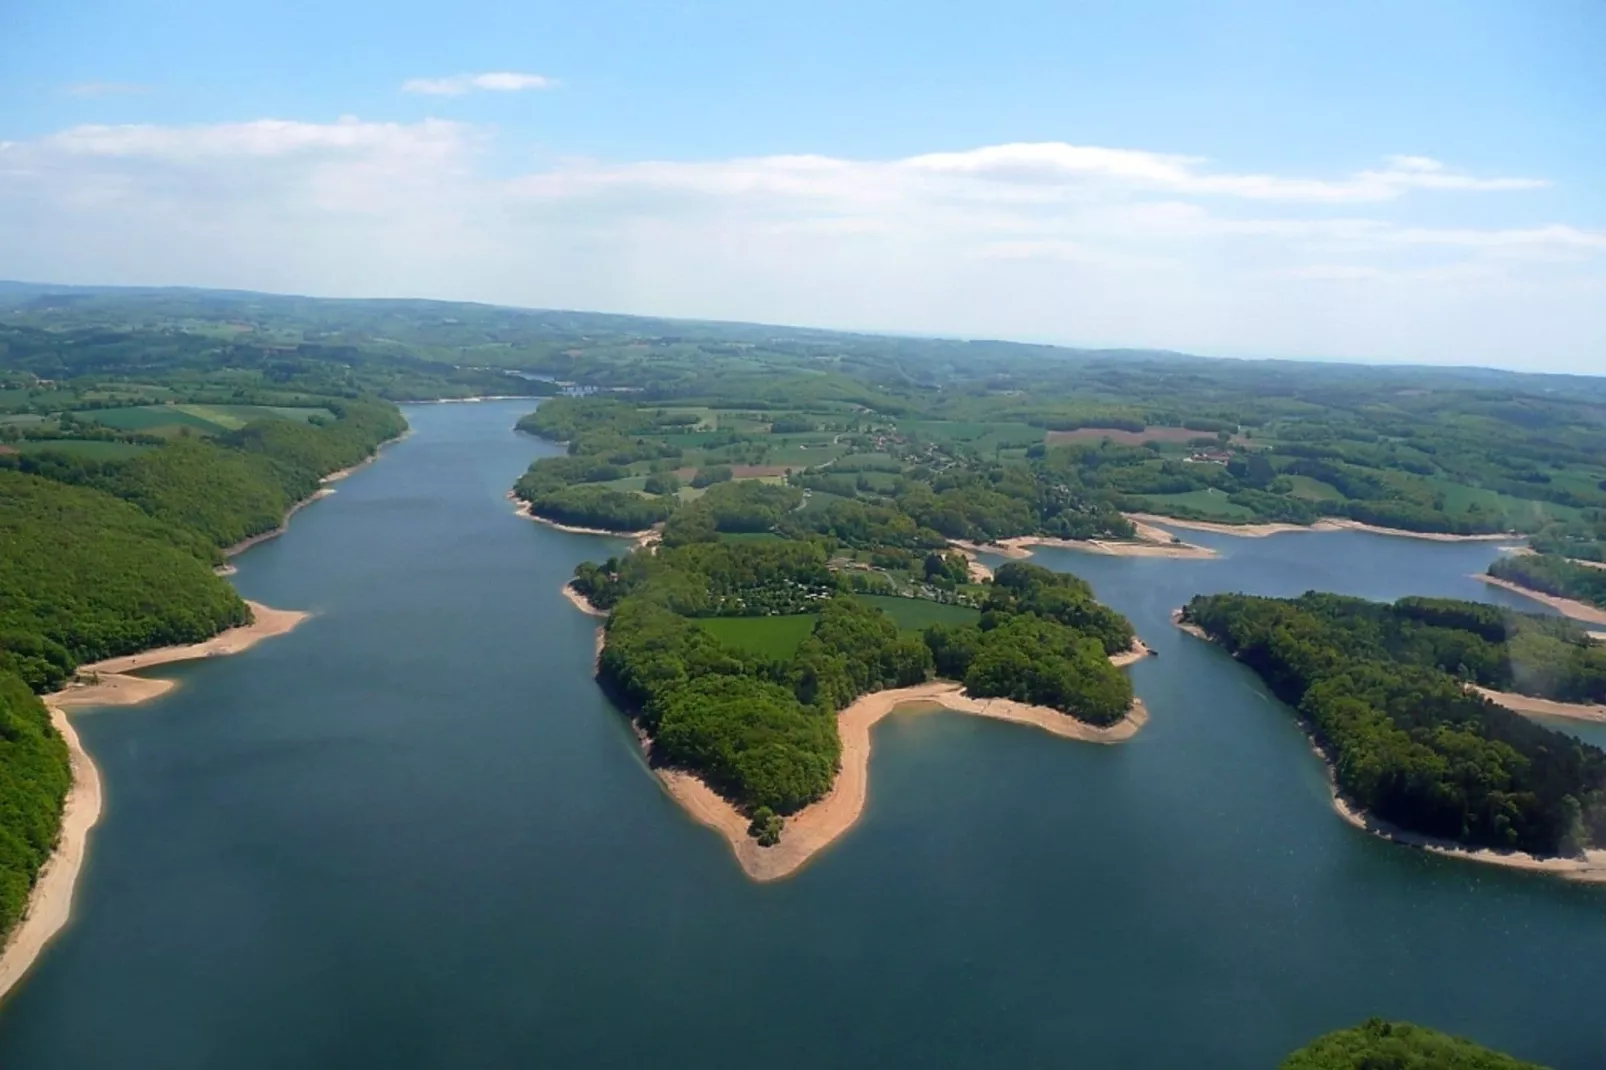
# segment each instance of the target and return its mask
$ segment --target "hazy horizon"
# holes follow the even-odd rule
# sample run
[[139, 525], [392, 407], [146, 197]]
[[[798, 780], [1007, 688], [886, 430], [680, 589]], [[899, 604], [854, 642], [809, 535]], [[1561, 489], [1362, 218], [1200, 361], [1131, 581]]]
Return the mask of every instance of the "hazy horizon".
[[0, 44], [0, 275], [82, 284], [181, 285], [340, 297], [386, 295], [739, 322], [816, 324], [826, 329], [1264, 357], [1592, 372], [1606, 362], [1606, 87], [1606, 8], [1580, 0], [1549, 5], [1368, 2], [1325, 11], [1243, 0], [1202, 7], [1163, 0], [1111, 9], [819, 4], [758, 10], [710, 0], [668, 9], [620, 0], [578, 7], [469, 5], [447, 20], [427, 4], [293, 3], [265, 9], [225, 3], [182, 17], [152, 0], [109, 11], [73, 0], [28, 14]]

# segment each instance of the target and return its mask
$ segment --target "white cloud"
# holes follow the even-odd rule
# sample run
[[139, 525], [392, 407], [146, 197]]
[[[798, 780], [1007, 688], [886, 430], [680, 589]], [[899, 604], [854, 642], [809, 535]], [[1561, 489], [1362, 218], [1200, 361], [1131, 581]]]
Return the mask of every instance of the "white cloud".
[[512, 92], [553, 88], [556, 84], [555, 80], [538, 74], [510, 72], [491, 72], [479, 74], [463, 74], [440, 78], [413, 78], [403, 83], [402, 89], [404, 93], [444, 96], [459, 96], [475, 91]]
[[87, 81], [67, 85], [62, 89], [67, 95], [79, 97], [95, 97], [121, 95], [136, 95], [151, 92], [151, 86], [135, 83], [103, 81]]
[[891, 161], [851, 161], [815, 156], [779, 156], [709, 162], [650, 162], [611, 166], [577, 163], [557, 172], [534, 177], [526, 186], [527, 193], [554, 195], [633, 186], [722, 195], [783, 192], [822, 197], [861, 196], [873, 191], [938, 184], [953, 192], [978, 198], [1049, 201], [1099, 190], [1115, 189], [1233, 199], [1341, 204], [1393, 200], [1412, 190], [1511, 191], [1544, 188], [1547, 181], [1528, 178], [1482, 178], [1455, 172], [1426, 157], [1391, 157], [1386, 167], [1336, 179], [1223, 172], [1208, 169], [1198, 157], [1050, 142], [997, 145], [960, 152], [935, 153]]
[[[1564, 222], [1534, 224], [1528, 210], [1500, 227], [1504, 190], [1532, 188], [1534, 181], [1474, 176], [1425, 157], [1391, 157], [1375, 169], [1337, 178], [1246, 174], [1173, 153], [1049, 144], [996, 146], [881, 161], [797, 155], [686, 162], [564, 160], [514, 179], [496, 175], [490, 133], [455, 122], [380, 123], [348, 118], [325, 124], [275, 120], [190, 126], [79, 126], [35, 140], [0, 143], [0, 276], [84, 282], [181, 283], [344, 295], [413, 295], [566, 307], [1245, 354], [1347, 356], [1518, 363], [1534, 354], [1587, 371], [1606, 345], [1606, 231]], [[1457, 215], [1455, 191], [1482, 192], [1475, 217]], [[1435, 198], [1431, 226], [1415, 204]]]

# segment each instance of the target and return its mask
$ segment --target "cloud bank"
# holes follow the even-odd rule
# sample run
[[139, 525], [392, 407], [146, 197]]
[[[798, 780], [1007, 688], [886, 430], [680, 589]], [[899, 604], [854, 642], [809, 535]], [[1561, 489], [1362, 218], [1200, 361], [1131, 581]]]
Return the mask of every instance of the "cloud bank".
[[492, 131], [457, 122], [378, 123], [347, 118], [330, 123], [265, 120], [197, 126], [79, 126], [0, 149], [0, 276], [61, 281], [213, 285], [339, 295], [400, 295], [1102, 345], [1154, 346], [1239, 355], [1334, 356], [1597, 371], [1606, 343], [1606, 231], [1498, 210], [1544, 190], [1538, 177], [1476, 174], [1421, 155], [1392, 156], [1365, 170], [1334, 176], [1239, 172], [1190, 155], [1053, 142], [998, 145], [880, 160], [797, 155], [690, 161], [561, 160], [526, 174], [503, 170], [504, 143]]

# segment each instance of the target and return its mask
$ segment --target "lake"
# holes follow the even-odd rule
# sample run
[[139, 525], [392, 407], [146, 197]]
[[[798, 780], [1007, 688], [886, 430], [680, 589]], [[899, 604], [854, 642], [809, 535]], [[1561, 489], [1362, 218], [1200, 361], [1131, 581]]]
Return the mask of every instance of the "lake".
[[1473, 580], [1498, 550], [1347, 532], [1246, 539], [1191, 533], [1224, 553], [1217, 561], [1164, 561], [1045, 551], [1038, 561], [1085, 576], [1160, 654], [1130, 670], [1153, 719], [1130, 745], [1101, 748], [998, 722], [941, 713], [891, 717], [876, 730], [869, 806], [862, 823], [790, 881], [749, 883], [718, 836], [686, 819], [643, 765], [630, 730], [590, 679], [594, 625], [558, 593], [575, 564], [623, 550], [624, 542], [560, 533], [516, 517], [503, 495], [531, 459], [556, 450], [510, 429], [529, 401], [408, 407], [416, 432], [295, 519], [288, 533], [241, 556], [236, 581], [245, 596], [317, 614], [300, 629], [239, 656], [179, 667], [183, 686], [149, 706], [77, 715], [78, 729], [104, 776], [108, 812], [94, 834], [72, 924], [0, 1011], [0, 1066], [10, 1070], [128, 1068], [1029, 1066], [1263, 1068], [1316, 1035], [1375, 1014], [1421, 1021], [1566, 1070], [1606, 1064], [1606, 891], [1427, 855], [1379, 841], [1347, 826], [1330, 811], [1322, 770], [1288, 711], [1223, 652], [1173, 629], [1168, 614], [1195, 593], [1234, 589], [1283, 596], [1317, 588], [1388, 599], [1409, 593], [1479, 598], [1532, 611], [1536, 605]]

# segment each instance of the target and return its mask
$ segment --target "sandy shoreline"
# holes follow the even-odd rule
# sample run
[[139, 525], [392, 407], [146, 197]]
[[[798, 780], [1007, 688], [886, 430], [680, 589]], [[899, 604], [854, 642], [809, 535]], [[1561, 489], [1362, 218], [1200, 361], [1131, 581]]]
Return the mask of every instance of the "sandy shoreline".
[[1160, 542], [1147, 540], [1127, 541], [1088, 539], [1074, 540], [1034, 536], [1024, 536], [1005, 541], [1009, 546], [1018, 548], [1047, 547], [1113, 556], [1141, 558], [1194, 559], [1214, 558], [1220, 556], [1216, 550], [1183, 542]]
[[1606, 883], [1606, 849], [1587, 850], [1582, 858], [1542, 857], [1523, 852], [1471, 847], [1407, 831], [1358, 810], [1339, 795], [1329, 765], [1328, 770], [1329, 791], [1334, 811], [1350, 825], [1386, 840], [1452, 858], [1511, 869], [1550, 874], [1585, 883]]
[[579, 592], [571, 582], [564, 585], [562, 589], [563, 596], [574, 606], [582, 612], [592, 616], [605, 618], [609, 615], [607, 611], [599, 608], [590, 602], [588, 598]]
[[1586, 703], [1568, 703], [1515, 693], [1498, 691], [1475, 685], [1469, 685], [1469, 689], [1485, 698], [1517, 713], [1532, 714], [1606, 724], [1606, 705]]
[[[1591, 883], [1606, 883], [1606, 849], [1589, 850], [1580, 858], [1541, 857], [1523, 852], [1471, 847], [1405, 830], [1368, 814], [1351, 804], [1340, 795], [1332, 764], [1301, 718], [1299, 723], [1311, 748], [1323, 765], [1332, 809], [1345, 821], [1354, 827], [1389, 841], [1429, 851], [1447, 857], [1507, 868], [1558, 875], [1573, 880]], [[1173, 612], [1173, 620], [1178, 627], [1209, 642], [1214, 642], [1202, 629], [1182, 621], [1180, 609]], [[1526, 702], [1546, 701], [1475, 689], [1496, 701], [1506, 697], [1522, 699]]]
[[1012, 559], [1029, 558], [1037, 546], [1101, 554], [1109, 556], [1190, 559], [1214, 558], [1221, 555], [1213, 549], [1175, 540], [1170, 534], [1149, 524], [1134, 520], [1136, 540], [1092, 539], [1067, 539], [1044, 536], [1017, 536], [1001, 540], [993, 544], [980, 544], [965, 540], [950, 540], [950, 545], [965, 555], [972, 566], [972, 579], [978, 579], [983, 571], [989, 578], [992, 571], [974, 558], [977, 553], [990, 553]]
[[1256, 538], [1288, 533], [1354, 531], [1440, 542], [1470, 542], [1507, 541], [1518, 536], [1511, 533], [1499, 533], [1464, 535], [1444, 533], [1420, 532], [1388, 528], [1346, 519], [1321, 519], [1310, 525], [1299, 525], [1286, 523], [1232, 524], [1181, 519], [1146, 513], [1127, 513], [1127, 518], [1135, 523], [1154, 524], [1234, 536]]
[[234, 654], [293, 629], [309, 616], [305, 612], [275, 609], [249, 601], [254, 623], [233, 628], [200, 643], [156, 649], [80, 666], [72, 683], [62, 690], [43, 697], [55, 727], [68, 745], [72, 775], [57, 846], [40, 872], [24, 914], [0, 954], [0, 999], [21, 980], [51, 939], [69, 922], [75, 885], [87, 853], [88, 836], [103, 808], [99, 774], [66, 715], [68, 710], [88, 706], [122, 706], [145, 702], [174, 688], [174, 681], [127, 675], [132, 672], [178, 662]]
[[529, 503], [519, 500], [513, 491], [509, 491], [505, 496], [508, 500], [516, 503], [515, 512], [520, 516], [547, 527], [567, 533], [611, 537], [636, 541], [643, 544], [650, 541], [656, 533], [652, 528], [629, 531], [618, 531], [569, 525], [533, 514]]
[[872, 749], [871, 729], [882, 719], [896, 712], [942, 709], [1034, 726], [1065, 738], [1113, 744], [1132, 738], [1148, 720], [1148, 711], [1138, 699], [1126, 717], [1108, 728], [1093, 727], [1052, 709], [997, 699], [980, 699], [964, 694], [961, 684], [934, 680], [921, 685], [878, 692], [863, 696], [837, 715], [842, 742], [842, 764], [832, 788], [824, 798], [787, 817], [780, 843], [763, 848], [748, 833], [749, 819], [694, 775], [676, 769], [655, 769], [667, 792], [696, 820], [725, 837], [743, 871], [754, 881], [767, 882], [789, 876], [850, 830], [861, 818], [868, 796], [868, 769]]
[[1472, 574], [1477, 579], [1552, 607], [1569, 618], [1594, 624], [1606, 624], [1606, 610], [1579, 601], [1551, 595], [1484, 573]]
[[65, 800], [58, 842], [49, 859], [40, 870], [23, 916], [0, 952], [0, 1002], [22, 980], [52, 938], [65, 927], [70, 918], [74, 890], [87, 853], [89, 835], [102, 813], [102, 792], [99, 773], [62, 708], [47, 697], [51, 721], [68, 746], [72, 782]]

